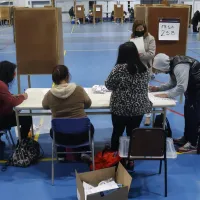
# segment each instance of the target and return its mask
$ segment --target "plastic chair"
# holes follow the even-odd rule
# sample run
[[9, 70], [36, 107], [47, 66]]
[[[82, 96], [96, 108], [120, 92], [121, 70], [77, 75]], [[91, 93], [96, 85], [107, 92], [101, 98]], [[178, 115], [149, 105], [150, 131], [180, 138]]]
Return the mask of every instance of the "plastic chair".
[[139, 129], [141, 128], [133, 130], [132, 134], [130, 138], [130, 143], [129, 147], [128, 160], [160, 160], [159, 174], [161, 174], [162, 168], [162, 161], [164, 161], [164, 166], [165, 172], [164, 176], [165, 192], [165, 197], [167, 197], [167, 168], [166, 147], [166, 135], [163, 129], [152, 128], [150, 129]]
[[11, 150], [14, 148], [15, 148], [15, 144], [11, 133], [11, 129], [2, 129], [4, 130], [0, 130], [0, 137], [3, 135], [5, 135]]
[[[55, 147], [58, 146], [60, 146], [73, 149], [81, 147], [90, 146], [91, 151], [75, 152], [65, 152], [64, 154], [72, 154], [71, 153], [75, 154], [84, 153], [92, 153], [92, 157], [93, 169], [95, 169], [94, 154], [94, 141], [92, 137], [91, 136], [90, 128], [91, 124], [89, 119], [87, 118], [82, 118], [72, 119], [66, 118], [63, 118], [59, 119], [53, 119], [52, 122], [53, 137], [52, 144], [52, 185], [54, 185], [54, 155], [56, 151]], [[56, 132], [58, 133], [62, 133], [67, 135], [70, 134], [74, 134], [74, 135], [82, 133], [88, 132], [89, 137], [89, 141], [79, 145], [63, 145], [56, 143], [55, 138]], [[60, 152], [60, 154], [63, 154], [63, 153], [64, 152]], [[59, 154], [59, 152], [56, 153]]]

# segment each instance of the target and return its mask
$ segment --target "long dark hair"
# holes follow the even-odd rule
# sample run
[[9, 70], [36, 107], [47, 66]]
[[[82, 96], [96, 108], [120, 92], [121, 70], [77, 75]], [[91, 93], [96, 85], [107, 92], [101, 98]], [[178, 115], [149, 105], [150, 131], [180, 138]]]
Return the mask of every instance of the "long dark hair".
[[9, 85], [14, 79], [15, 72], [16, 68], [16, 64], [12, 63], [8, 61], [4, 61], [0, 62], [0, 80], [4, 82], [7, 85]]
[[145, 65], [141, 62], [137, 48], [133, 42], [127, 42], [121, 45], [120, 44], [118, 55], [116, 66], [118, 64], [127, 64], [127, 68], [130, 74], [133, 75], [137, 73], [142, 73], [146, 71], [147, 71], [147, 69]]
[[61, 81], [65, 80], [68, 81], [70, 80], [70, 74], [68, 68], [64, 65], [57, 65], [53, 70], [52, 74], [52, 78], [53, 82], [57, 85], [59, 85]]

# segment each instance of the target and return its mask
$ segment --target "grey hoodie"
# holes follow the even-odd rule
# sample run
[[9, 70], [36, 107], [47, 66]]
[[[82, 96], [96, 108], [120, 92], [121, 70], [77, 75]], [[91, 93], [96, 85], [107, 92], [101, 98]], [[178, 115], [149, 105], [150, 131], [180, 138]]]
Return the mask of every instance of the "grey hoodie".
[[[167, 91], [168, 89], [168, 96], [171, 98], [173, 98], [183, 94], [187, 89], [188, 86], [189, 76], [190, 65], [188, 64], [178, 64], [174, 69], [174, 75], [176, 76], [170, 76], [170, 79], [168, 83], [164, 84], [159, 87], [159, 91]], [[165, 54], [159, 53], [161, 54], [157, 54], [154, 59], [153, 68], [154, 68], [162, 72], [168, 73], [170, 70], [170, 57]]]

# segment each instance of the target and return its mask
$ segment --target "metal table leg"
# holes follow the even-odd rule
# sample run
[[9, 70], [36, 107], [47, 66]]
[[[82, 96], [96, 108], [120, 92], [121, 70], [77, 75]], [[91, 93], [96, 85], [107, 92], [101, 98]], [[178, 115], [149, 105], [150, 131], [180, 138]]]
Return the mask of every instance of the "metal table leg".
[[167, 109], [165, 108], [163, 108], [163, 128], [165, 131], [166, 119], [166, 115]]
[[16, 110], [15, 111], [16, 117], [16, 121], [18, 133], [18, 138], [20, 142], [21, 140], [21, 135], [20, 128], [19, 117], [18, 112], [20, 111]]

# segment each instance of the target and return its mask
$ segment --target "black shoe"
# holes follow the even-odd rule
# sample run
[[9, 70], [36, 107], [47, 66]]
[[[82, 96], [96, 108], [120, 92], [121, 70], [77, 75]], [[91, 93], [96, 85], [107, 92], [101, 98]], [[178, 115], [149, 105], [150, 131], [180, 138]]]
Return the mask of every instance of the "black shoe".
[[182, 146], [186, 144], [187, 142], [185, 139], [184, 135], [183, 137], [177, 139], [173, 139], [174, 143], [175, 144], [179, 146]]

